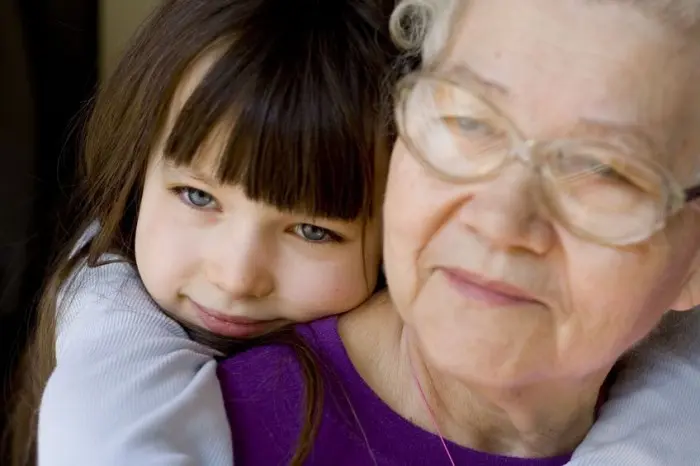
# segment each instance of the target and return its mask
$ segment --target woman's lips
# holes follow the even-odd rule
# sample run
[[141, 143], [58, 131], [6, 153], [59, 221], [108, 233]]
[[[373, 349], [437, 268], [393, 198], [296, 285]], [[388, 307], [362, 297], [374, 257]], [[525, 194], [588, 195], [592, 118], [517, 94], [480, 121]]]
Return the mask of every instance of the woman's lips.
[[452, 268], [442, 268], [441, 270], [445, 275], [450, 285], [454, 288], [461, 294], [473, 300], [478, 301], [490, 306], [510, 306], [528, 304], [542, 304], [539, 300], [530, 294], [514, 286], [504, 282], [490, 280], [462, 269]]
[[204, 326], [213, 333], [223, 336], [234, 338], [248, 338], [262, 334], [274, 326], [274, 321], [267, 321], [228, 316], [217, 311], [202, 306], [193, 301], [191, 301], [199, 319]]

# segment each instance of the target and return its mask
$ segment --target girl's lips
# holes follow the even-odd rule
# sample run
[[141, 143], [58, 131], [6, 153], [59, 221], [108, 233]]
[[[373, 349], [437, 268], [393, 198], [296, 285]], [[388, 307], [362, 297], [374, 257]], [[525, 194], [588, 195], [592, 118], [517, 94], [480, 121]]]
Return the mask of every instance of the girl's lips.
[[507, 283], [499, 281], [490, 280], [462, 269], [448, 268], [442, 269], [448, 281], [460, 294], [464, 295], [473, 300], [479, 301], [487, 305], [494, 306], [509, 306], [527, 304], [542, 304], [539, 300], [530, 294], [523, 290]]
[[265, 333], [270, 327], [274, 326], [274, 321], [266, 321], [237, 317], [229, 316], [202, 306], [193, 301], [192, 303], [200, 320], [205, 327], [212, 332], [219, 335], [234, 338], [248, 338]]

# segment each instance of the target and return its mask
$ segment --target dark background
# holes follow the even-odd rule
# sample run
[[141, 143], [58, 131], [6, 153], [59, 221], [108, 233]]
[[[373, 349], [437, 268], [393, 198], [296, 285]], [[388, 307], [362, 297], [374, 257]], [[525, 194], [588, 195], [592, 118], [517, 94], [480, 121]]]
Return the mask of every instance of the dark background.
[[35, 302], [46, 274], [52, 250], [61, 241], [63, 228], [71, 226], [67, 218], [60, 215], [74, 184], [73, 173], [78, 152], [76, 128], [80, 121], [79, 116], [94, 90], [98, 76], [98, 0], [0, 0], [0, 388], [0, 432], [4, 427], [5, 402], [12, 392], [13, 369], [33, 326]]

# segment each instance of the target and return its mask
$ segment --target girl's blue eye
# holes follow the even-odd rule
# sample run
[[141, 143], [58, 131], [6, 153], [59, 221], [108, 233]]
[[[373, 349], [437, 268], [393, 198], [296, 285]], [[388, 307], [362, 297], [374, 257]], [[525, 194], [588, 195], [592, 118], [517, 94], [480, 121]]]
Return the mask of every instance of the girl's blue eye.
[[338, 235], [324, 228], [315, 225], [302, 223], [295, 226], [294, 229], [294, 233], [303, 239], [310, 242], [324, 242], [339, 241]]
[[206, 192], [201, 190], [189, 187], [183, 187], [178, 189], [180, 196], [186, 203], [191, 205], [197, 208], [204, 208], [211, 207], [211, 204], [215, 203], [213, 196]]

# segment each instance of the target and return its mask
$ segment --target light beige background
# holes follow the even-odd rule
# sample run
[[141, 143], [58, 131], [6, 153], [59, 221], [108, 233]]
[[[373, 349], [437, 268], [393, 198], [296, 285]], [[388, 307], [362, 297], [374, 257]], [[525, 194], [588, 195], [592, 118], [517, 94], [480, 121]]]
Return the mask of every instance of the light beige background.
[[110, 74], [129, 39], [143, 21], [161, 0], [100, 0], [100, 72], [103, 77]]

